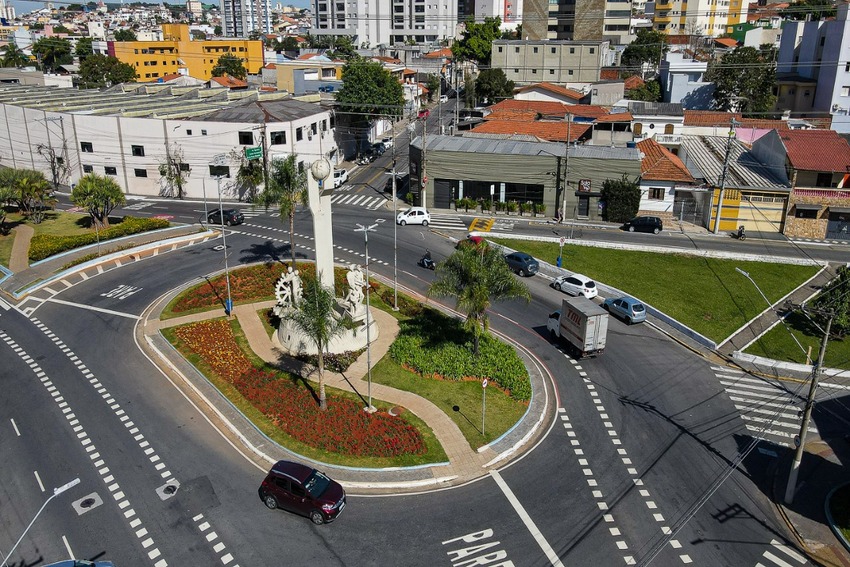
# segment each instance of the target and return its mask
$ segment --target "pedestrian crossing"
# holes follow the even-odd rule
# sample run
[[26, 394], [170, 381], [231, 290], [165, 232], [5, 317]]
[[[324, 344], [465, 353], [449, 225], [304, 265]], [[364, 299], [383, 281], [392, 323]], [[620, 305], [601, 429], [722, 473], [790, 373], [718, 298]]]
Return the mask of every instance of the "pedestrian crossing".
[[[431, 213], [431, 220], [429, 224], [429, 228], [442, 230], [449, 230], [468, 231], [468, 226], [459, 215], [448, 213]], [[334, 199], [343, 198], [345, 201], [337, 204], [345, 204], [362, 207], [371, 210], [379, 209], [387, 200], [382, 197], [371, 197], [361, 196], [357, 194], [345, 194], [341, 195], [335, 195], [332, 199], [332, 203], [335, 203]], [[279, 211], [272, 211], [266, 212], [265, 208], [250, 208], [241, 210], [246, 220], [246, 221], [266, 214], [270, 217], [279, 217]], [[399, 208], [400, 211], [407, 207], [405, 206]], [[377, 198], [380, 202], [375, 201]]]
[[[779, 381], [755, 377], [739, 370], [717, 366], [712, 366], [713, 371], [724, 388], [731, 401], [739, 411], [746, 428], [757, 436], [784, 446], [794, 447], [794, 439], [800, 428], [800, 413], [805, 403], [805, 391], [795, 394]], [[807, 430], [816, 436], [817, 430], [812, 422]]]
[[796, 565], [804, 565], [808, 564], [807, 559], [799, 553], [792, 547], [775, 540], [770, 541], [771, 548], [764, 552], [762, 556], [761, 561], [756, 564], [756, 567], [768, 567], [772, 566], [785, 567], [793, 567]]

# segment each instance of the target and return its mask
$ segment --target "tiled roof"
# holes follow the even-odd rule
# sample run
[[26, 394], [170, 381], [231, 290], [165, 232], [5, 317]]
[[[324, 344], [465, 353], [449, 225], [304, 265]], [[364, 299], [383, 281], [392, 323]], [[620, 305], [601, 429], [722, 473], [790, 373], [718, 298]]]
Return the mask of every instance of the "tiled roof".
[[268, 63], [262, 67], [265, 69], [269, 69], [273, 70], [276, 69], [277, 65], [274, 63]]
[[602, 68], [600, 72], [600, 80], [618, 80], [620, 77], [620, 73], [619, 69]]
[[[509, 135], [532, 135], [547, 141], [566, 142], [568, 131], [568, 123], [563, 121], [538, 121], [516, 120], [487, 120], [475, 128], [473, 132]], [[569, 126], [570, 142], [576, 141], [584, 136], [591, 128], [591, 124], [573, 123]]]
[[732, 48], [736, 48], [738, 45], [738, 41], [732, 38], [716, 38], [714, 41], [715, 43], [725, 47]]
[[557, 114], [564, 114], [575, 105], [570, 105], [555, 101], [542, 101], [526, 100], [506, 99], [489, 107], [492, 113], [501, 110], [530, 110], [542, 114], [552, 115]]
[[684, 109], [684, 120], [683, 125], [688, 126], [719, 126], [730, 125], [730, 119], [734, 119], [740, 121], [742, 116], [740, 113], [733, 113], [717, 111], [693, 110]]
[[629, 90], [641, 87], [646, 83], [639, 77], [635, 75], [625, 78], [624, 85], [625, 90]]
[[451, 49], [445, 48], [439, 50], [430, 52], [424, 55], [423, 58], [445, 58], [452, 59], [452, 53]]
[[517, 92], [523, 92], [531, 90], [540, 89], [546, 90], [555, 94], [576, 100], [581, 100], [585, 95], [581, 92], [548, 82], [540, 82], [520, 88]]
[[653, 138], [647, 138], [637, 143], [637, 147], [643, 154], [641, 165], [642, 178], [647, 180], [660, 181], [669, 181], [683, 183], [693, 183], [694, 179], [680, 158], [659, 144]]
[[386, 63], [395, 64], [399, 64], [403, 63], [397, 58], [382, 56], [375, 56], [370, 59]]
[[620, 122], [632, 122], [633, 118], [630, 112], [618, 112], [616, 113], [611, 113], [600, 116], [596, 118], [595, 122], [599, 123]]
[[783, 120], [773, 120], [761, 119], [743, 118], [740, 122], [739, 128], [771, 129], [780, 130], [788, 130], [789, 128], [787, 121]]
[[211, 78], [211, 81], [215, 82], [225, 87], [232, 88], [244, 88], [248, 86], [248, 83], [234, 77], [227, 75], [228, 76], [215, 77]]
[[173, 74], [169, 74], [165, 75], [161, 78], [163, 82], [165, 82], [177, 79], [181, 77], [182, 77], [182, 75], [175, 73]]
[[300, 54], [297, 58], [297, 60], [307, 60], [311, 59], [315, 57], [321, 56], [321, 54], [317, 53], [307, 53], [303, 54]]
[[785, 147], [790, 162], [793, 168], [800, 170], [827, 172], [850, 172], [850, 145], [833, 130], [788, 130], [780, 133], [780, 138]]

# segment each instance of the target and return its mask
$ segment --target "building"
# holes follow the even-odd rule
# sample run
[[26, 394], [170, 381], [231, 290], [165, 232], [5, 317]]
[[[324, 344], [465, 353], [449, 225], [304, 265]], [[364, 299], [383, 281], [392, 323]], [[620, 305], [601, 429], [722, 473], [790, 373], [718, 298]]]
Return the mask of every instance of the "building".
[[661, 136], [678, 134], [684, 121], [683, 105], [675, 103], [658, 103], [631, 101], [627, 104], [627, 109], [633, 117], [632, 130], [636, 140], [647, 138], [653, 138], [662, 143], [658, 138]]
[[203, 17], [203, 3], [199, 0], [186, 0], [186, 11], [191, 15], [192, 19], [196, 21], [200, 21]]
[[143, 82], [157, 81], [164, 76], [177, 73], [184, 74], [207, 81], [212, 77], [212, 71], [221, 55], [230, 54], [241, 58], [248, 74], [258, 74], [263, 65], [263, 45], [261, 41], [230, 39], [202, 41], [193, 39], [186, 24], [163, 24], [164, 41], [148, 41], [108, 42], [109, 54], [130, 65], [136, 70], [138, 81]]
[[222, 30], [225, 36], [229, 38], [247, 38], [251, 32], [259, 32], [264, 35], [273, 32], [270, 0], [221, 0]]
[[669, 35], [697, 35], [707, 37], [717, 37], [725, 34], [729, 19], [729, 14], [732, 2], [738, 4], [735, 17], [740, 22], [741, 0], [730, 0], [730, 6], [724, 6], [715, 0], [656, 0], [654, 7], [653, 26], [655, 30], [663, 32]]
[[701, 189], [694, 187], [695, 180], [680, 158], [652, 139], [645, 139], [637, 143], [637, 148], [641, 154], [641, 176], [640, 185], [641, 197], [638, 214], [661, 217], [665, 223], [675, 220], [694, 223], [702, 221], [702, 212], [698, 206], [700, 200], [694, 197], [694, 192]]
[[601, 41], [606, 40], [616, 45], [627, 45], [634, 37], [632, 21], [632, 2], [621, 0], [525, 0], [523, 7], [522, 33], [525, 39], [537, 40]]
[[236, 181], [241, 159], [247, 148], [261, 148], [266, 160], [297, 154], [299, 163], [306, 167], [321, 156], [327, 156], [333, 164], [339, 162], [333, 113], [317, 105], [288, 98], [278, 93], [230, 93], [226, 88], [213, 92], [198, 88], [151, 84], [132, 84], [105, 91], [66, 89], [0, 84], [0, 160], [5, 166], [40, 170], [51, 180], [53, 165], [39, 148], [48, 147], [67, 167], [58, 182], [73, 186], [84, 174], [95, 173], [111, 177], [126, 194], [152, 196], [170, 195], [159, 170], [162, 164], [175, 159], [186, 173], [185, 198], [214, 198], [220, 175], [222, 193], [229, 198], [243, 198], [248, 189]]
[[593, 83], [600, 80], [601, 69], [613, 62], [614, 54], [608, 41], [544, 41], [522, 40], [495, 40], [491, 47], [491, 67], [502, 69], [508, 79], [515, 82], [517, 86], [527, 85], [544, 81], [557, 84], [574, 83]]
[[713, 99], [714, 87], [713, 83], [703, 80], [708, 66], [707, 61], [697, 60], [692, 54], [684, 52], [667, 52], [661, 64], [659, 70], [659, 79], [661, 86], [663, 103], [681, 103], [684, 108], [699, 110], [708, 110], [712, 108], [714, 103]]

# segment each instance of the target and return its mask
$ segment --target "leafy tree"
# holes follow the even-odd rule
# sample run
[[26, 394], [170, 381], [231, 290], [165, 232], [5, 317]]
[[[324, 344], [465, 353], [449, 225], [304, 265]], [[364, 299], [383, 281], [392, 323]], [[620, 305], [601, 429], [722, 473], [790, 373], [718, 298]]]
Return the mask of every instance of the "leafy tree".
[[402, 85], [378, 62], [356, 57], [348, 61], [343, 68], [342, 75], [343, 84], [335, 97], [341, 112], [346, 113], [352, 125], [366, 132], [374, 120], [381, 116], [400, 117], [404, 102]]
[[11, 42], [2, 48], [3, 54], [0, 63], [3, 67], [23, 67], [30, 63], [30, 58], [13, 42]]
[[285, 36], [283, 40], [279, 42], [280, 50], [285, 51], [296, 51], [300, 49], [300, 45], [296, 37], [290, 36]]
[[667, 49], [665, 36], [662, 32], [646, 28], [640, 28], [637, 33], [634, 41], [627, 46], [624, 50], [621, 57], [621, 66], [627, 68], [631, 71], [642, 74], [644, 64], [649, 64], [652, 68], [657, 68], [663, 54]]
[[268, 185], [264, 189], [257, 197], [256, 202], [264, 206], [267, 210], [273, 206], [277, 206], [281, 219], [287, 218], [289, 222], [290, 247], [293, 266], [296, 260], [294, 242], [294, 228], [296, 208], [298, 204], [306, 205], [308, 199], [306, 171], [299, 170], [297, 163], [297, 154], [291, 154], [284, 159], [275, 159], [271, 162]]
[[15, 170], [8, 168], [0, 169], [0, 235], [8, 235], [11, 229], [6, 223], [7, 212], [6, 209], [7, 205], [15, 202], [17, 194], [16, 190], [13, 184]]
[[340, 334], [344, 328], [343, 320], [336, 318], [336, 301], [332, 290], [321, 285], [320, 274], [317, 273], [315, 278], [304, 278], [301, 300], [295, 304], [295, 309], [281, 315], [288, 319], [310, 340], [317, 350], [319, 382], [319, 402], [321, 411], [327, 410], [324, 375], [324, 353], [331, 340]]
[[78, 40], [76, 44], [75, 51], [75, 55], [79, 58], [81, 62], [89, 56], [93, 55], [92, 38], [90, 37], [83, 37]]
[[780, 14], [787, 20], [809, 20], [814, 21], [830, 19], [836, 17], [836, 4], [826, 0], [801, 0], [793, 2], [787, 7], [780, 10]]
[[81, 89], [103, 88], [122, 83], [134, 81], [137, 77], [134, 67], [121, 61], [115, 57], [99, 54], [95, 54], [84, 59], [81, 64], [78, 85]]
[[34, 43], [31, 48], [31, 52], [38, 58], [43, 69], [49, 71], [55, 71], [58, 66], [72, 62], [72, 50], [70, 42], [65, 39], [53, 37], [43, 37]]
[[453, 58], [457, 61], [474, 61], [481, 65], [486, 65], [490, 63], [492, 42], [501, 37], [501, 21], [499, 17], [486, 17], [482, 23], [475, 23], [474, 17], [470, 16], [467, 20], [461, 39], [453, 44], [452, 49]]
[[244, 80], [247, 75], [247, 71], [243, 63], [243, 59], [229, 53], [226, 53], [219, 58], [211, 73], [213, 77], [219, 77], [228, 75], [237, 79]]
[[651, 102], [657, 102], [661, 100], [661, 87], [660, 82], [656, 79], [647, 81], [639, 87], [631, 89], [625, 93], [626, 98], [636, 100]]
[[622, 179], [606, 179], [603, 183], [600, 199], [605, 203], [604, 216], [607, 221], [624, 223], [636, 215], [640, 205], [640, 188], [637, 180], [628, 180], [624, 173]]
[[68, 28], [61, 24], [54, 26], [53, 30], [55, 34], [56, 33], [69, 34], [72, 32]]
[[513, 97], [514, 91], [514, 81], [508, 80], [502, 68], [493, 68], [482, 70], [474, 82], [475, 97], [480, 101], [486, 100], [488, 104], [494, 104], [499, 101]]
[[345, 60], [350, 60], [357, 56], [354, 42], [352, 37], [346, 36], [330, 36], [334, 38], [331, 45], [331, 48], [328, 54], [330, 57]]
[[72, 191], [71, 200], [74, 204], [86, 210], [90, 216], [94, 227], [102, 229], [109, 226], [109, 215], [115, 207], [126, 203], [126, 198], [120, 187], [115, 181], [108, 177], [90, 173], [81, 178]]
[[222, 26], [220, 25], [216, 25], [214, 28], [214, 35], [219, 37], [222, 36]]
[[830, 331], [830, 337], [840, 340], [850, 334], [850, 266], [840, 266], [837, 271], [837, 277], [828, 283], [813, 301], [816, 311], [813, 315], [821, 326], [825, 328], [828, 316], [826, 312], [833, 312], [835, 316]]
[[80, 4], [70, 4], [64, 8], [68, 11], [79, 12], [83, 12], [83, 6]]
[[476, 356], [479, 351], [480, 336], [489, 330], [489, 320], [487, 312], [492, 302], [520, 298], [530, 301], [531, 297], [525, 284], [516, 279], [504, 259], [501, 251], [495, 246], [480, 245], [460, 247], [444, 261], [437, 264], [436, 271], [436, 278], [430, 286], [428, 294], [456, 298], [456, 309], [466, 315], [464, 326], [473, 336], [473, 351]]
[[440, 94], [442, 82], [438, 74], [429, 74], [427, 80], [426, 87], [428, 90], [428, 101], [432, 102], [435, 94]]
[[248, 160], [243, 149], [235, 149], [230, 152], [231, 161], [238, 161], [240, 164], [236, 176], [236, 182], [239, 189], [244, 190], [248, 200], [253, 201], [257, 199], [257, 187], [263, 183], [265, 174], [264, 169], [264, 159]]
[[12, 185], [15, 191], [15, 199], [22, 214], [31, 220], [36, 224], [40, 224], [44, 219], [46, 209], [52, 208], [56, 201], [50, 184], [41, 171], [25, 170], [15, 170]]
[[170, 146], [166, 146], [166, 153], [165, 160], [159, 164], [159, 168], [161, 189], [161, 195], [183, 199], [184, 195], [184, 186], [187, 182], [190, 174], [190, 170], [189, 165], [183, 162], [183, 149], [176, 143]]
[[740, 47], [723, 55], [719, 62], [711, 63], [706, 74], [706, 80], [714, 83], [715, 87], [713, 96], [716, 108], [723, 111], [739, 111], [746, 115], [753, 115], [772, 111], [775, 103], [774, 89], [776, 85], [775, 49], [769, 46], [763, 46], [759, 49], [748, 47]]
[[131, 29], [119, 29], [114, 32], [113, 36], [115, 41], [137, 41], [137, 36], [135, 32]]

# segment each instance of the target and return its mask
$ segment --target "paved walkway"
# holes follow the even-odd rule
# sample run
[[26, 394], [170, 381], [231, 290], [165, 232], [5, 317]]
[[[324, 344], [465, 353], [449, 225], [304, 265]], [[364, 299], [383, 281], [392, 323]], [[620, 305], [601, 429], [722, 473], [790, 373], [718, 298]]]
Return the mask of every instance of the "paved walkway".
[[29, 262], [28, 253], [31, 240], [34, 234], [34, 230], [31, 226], [24, 224], [20, 224], [14, 228], [15, 236], [11, 253], [9, 269], [13, 272], [21, 272], [25, 270], [29, 267]]

